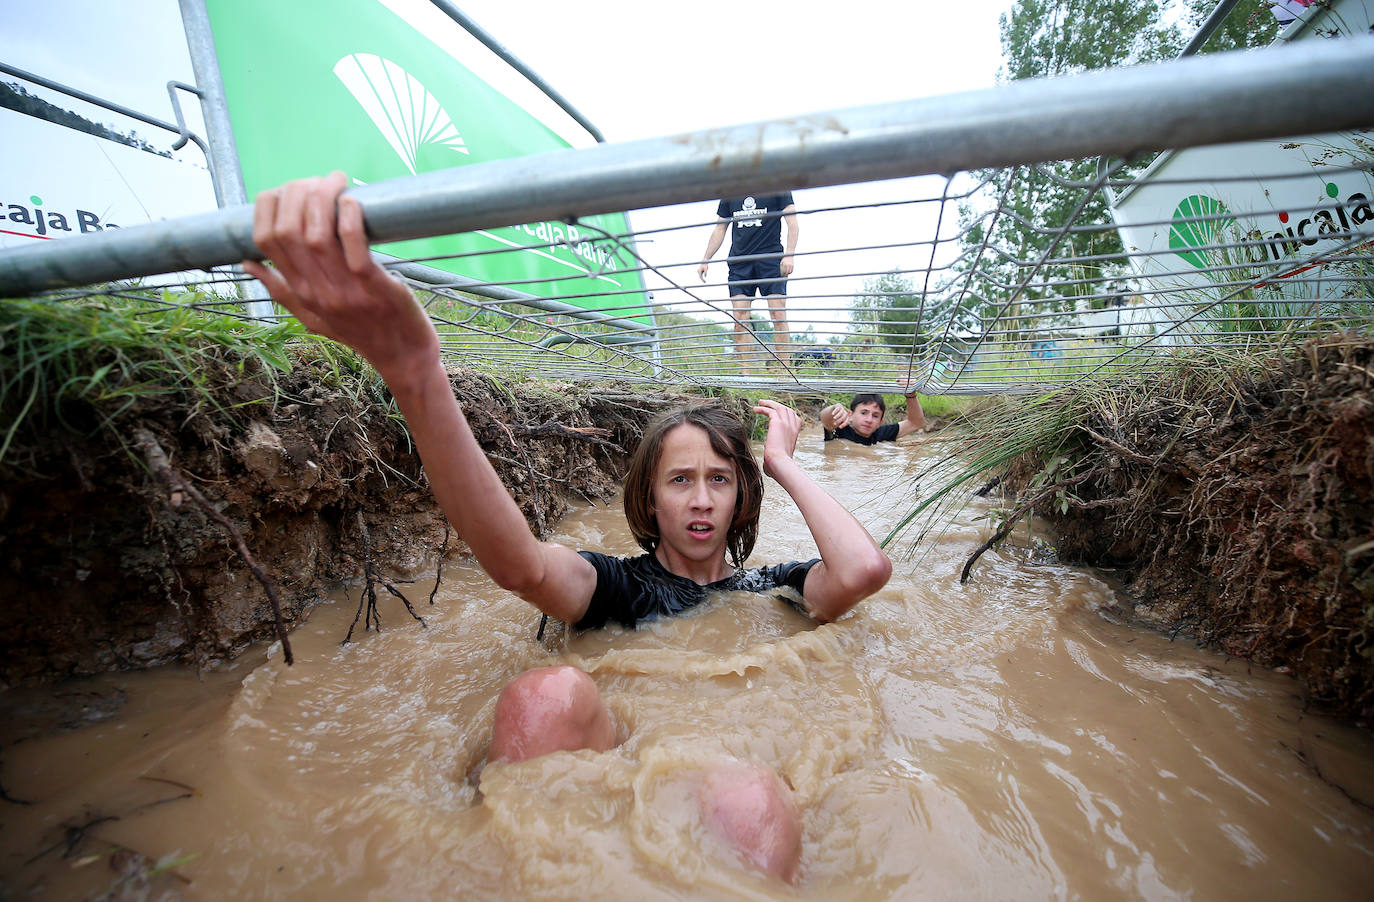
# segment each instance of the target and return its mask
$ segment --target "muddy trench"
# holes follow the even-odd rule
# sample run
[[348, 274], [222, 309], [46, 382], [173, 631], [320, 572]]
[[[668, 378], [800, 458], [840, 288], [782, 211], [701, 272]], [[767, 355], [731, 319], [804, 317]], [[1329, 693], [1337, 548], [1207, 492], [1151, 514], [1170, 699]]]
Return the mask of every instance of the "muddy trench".
[[[287, 629], [301, 622], [328, 588], [361, 581], [368, 560], [413, 602], [428, 595], [439, 559], [460, 559], [468, 550], [447, 529], [424, 483], [418, 459], [383, 386], [365, 379], [343, 382], [306, 360], [274, 384], [249, 365], [224, 380], [214, 404], [148, 399], [96, 428], [107, 412], [78, 406], [14, 443], [4, 463], [0, 494], [0, 591], [9, 602], [0, 611], [0, 686], [179, 662], [212, 669], [274, 633], [272, 605], [237, 549], [235, 531], [277, 588]], [[1121, 416], [1082, 424], [1077, 473], [1091, 475], [1037, 510], [1054, 525], [1062, 559], [1104, 568], [1124, 585], [1122, 617], [1300, 677], [1310, 700], [1323, 710], [1365, 721], [1374, 710], [1374, 370], [1374, 343], [1347, 339], [1315, 344], [1214, 396], [1190, 393], [1186, 376], [1179, 388]], [[614, 385], [587, 386], [513, 381], [455, 369], [450, 377], [479, 441], [538, 535], [556, 525], [571, 499], [604, 502], [613, 492], [647, 418], [681, 398]], [[235, 527], [230, 531], [190, 495], [149, 470], [147, 435], [178, 474]]]

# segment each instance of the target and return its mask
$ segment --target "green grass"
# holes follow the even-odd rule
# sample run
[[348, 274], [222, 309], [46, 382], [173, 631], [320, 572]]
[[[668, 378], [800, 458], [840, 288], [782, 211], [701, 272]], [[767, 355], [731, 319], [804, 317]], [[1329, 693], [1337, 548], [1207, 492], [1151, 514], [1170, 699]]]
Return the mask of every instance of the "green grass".
[[[919, 401], [926, 416], [944, 419], [950, 419], [965, 414], [975, 402], [973, 398], [962, 396], [940, 395], [930, 395], [918, 394]], [[905, 404], [905, 399], [898, 395], [884, 395], [890, 410], [896, 404]]]
[[310, 345], [320, 377], [344, 380], [344, 372], [359, 373], [362, 363], [350, 352], [308, 336], [295, 320], [272, 326], [203, 312], [190, 305], [203, 298], [193, 293], [164, 292], [151, 298], [95, 296], [75, 301], [25, 299], [0, 301], [0, 449], [0, 465], [4, 464], [15, 443], [25, 432], [55, 425], [86, 433], [108, 428], [113, 421], [141, 403], [171, 397], [189, 408], [188, 416], [207, 408], [232, 417], [235, 407], [274, 400], [275, 396], [227, 402], [219, 389], [248, 377], [261, 377], [275, 394], [277, 375], [292, 370], [293, 348]]
[[945, 445], [946, 453], [918, 473], [912, 482], [925, 490], [910, 512], [882, 539], [885, 548], [900, 539], [914, 552], [946, 527], [980, 490], [994, 479], [1016, 475], [1025, 493], [1022, 499], [1073, 477], [1092, 440], [1083, 426], [1107, 435], [1129, 412], [1149, 405], [1153, 399], [1174, 391], [1225, 398], [1272, 357], [1272, 350], [1243, 354], [1233, 349], [1196, 348], [1170, 357], [1162, 374], [1156, 361], [1147, 374], [1112, 373], [1084, 379], [1035, 397], [999, 397], [984, 399], [951, 429]]

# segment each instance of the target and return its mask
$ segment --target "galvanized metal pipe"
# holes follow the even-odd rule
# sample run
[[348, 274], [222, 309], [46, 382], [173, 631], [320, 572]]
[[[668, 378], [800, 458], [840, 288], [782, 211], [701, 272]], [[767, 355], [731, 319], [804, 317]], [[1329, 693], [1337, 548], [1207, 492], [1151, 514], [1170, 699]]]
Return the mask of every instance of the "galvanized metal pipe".
[[519, 303], [547, 313], [572, 317], [589, 323], [612, 326], [634, 332], [653, 332], [655, 327], [628, 318], [586, 309], [562, 302], [545, 298], [505, 286], [485, 283], [422, 264], [403, 260], [380, 253], [374, 253], [379, 262], [403, 276], [438, 290], [449, 289], [498, 301]]
[[606, 140], [600, 130], [545, 80], [449, 0], [431, 0], [432, 4], [524, 77], [581, 126], [600, 144]]
[[[180, 0], [180, 8], [190, 56], [195, 74], [209, 143], [209, 163], [216, 200], [221, 208], [240, 207], [248, 201], [211, 28], [207, 9], [204, 0]], [[246, 283], [243, 289], [247, 297], [246, 310], [251, 317], [265, 320], [273, 316], [273, 307], [264, 288], [256, 283]], [[111, 276], [85, 280], [95, 282], [127, 276]], [[149, 228], [164, 227], [169, 224], [155, 224]], [[223, 265], [239, 261], [224, 260]], [[208, 268], [198, 264], [194, 268]]]
[[179, 135], [179, 142], [171, 149], [178, 150], [188, 141], [192, 141], [208, 156], [209, 152], [204, 142], [197, 136], [187, 130], [183, 124], [172, 124], [73, 87], [68, 86], [17, 67], [0, 62], [0, 72], [11, 75], [127, 117]]
[[[1090, 73], [1076, 77], [1019, 82], [994, 89], [844, 110], [796, 118], [472, 165], [354, 188], [375, 241], [390, 241], [710, 199], [742, 193], [792, 189], [1100, 155], [1129, 156], [1141, 151], [1337, 131], [1374, 125], [1374, 38], [1360, 37], [1255, 51], [1197, 56], [1152, 66]], [[0, 296], [232, 263], [260, 255], [251, 240], [251, 208], [246, 207], [0, 252]], [[1302, 91], [1274, 91], [1274, 84], [1302, 85]]]
[[1221, 0], [1202, 24], [1189, 42], [1180, 53], [1180, 57], [1190, 56], [1199, 52], [1210, 38], [1221, 26], [1240, 0]]

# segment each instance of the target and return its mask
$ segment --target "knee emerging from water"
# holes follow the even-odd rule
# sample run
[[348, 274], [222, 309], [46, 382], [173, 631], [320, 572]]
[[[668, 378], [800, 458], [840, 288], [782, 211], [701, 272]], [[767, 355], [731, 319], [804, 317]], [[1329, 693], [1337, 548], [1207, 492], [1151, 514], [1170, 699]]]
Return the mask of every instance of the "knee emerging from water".
[[616, 744], [614, 728], [608, 711], [595, 684], [586, 673], [576, 668], [564, 665], [536, 669], [520, 674], [503, 689], [498, 699], [489, 757], [490, 761], [519, 762], [556, 751], [587, 748], [599, 751], [608, 750]]
[[704, 775], [699, 793], [701, 811], [708, 828], [761, 870], [787, 882], [795, 878], [801, 855], [801, 830], [800, 819], [790, 791], [772, 771], [761, 766], [737, 761], [725, 761]]

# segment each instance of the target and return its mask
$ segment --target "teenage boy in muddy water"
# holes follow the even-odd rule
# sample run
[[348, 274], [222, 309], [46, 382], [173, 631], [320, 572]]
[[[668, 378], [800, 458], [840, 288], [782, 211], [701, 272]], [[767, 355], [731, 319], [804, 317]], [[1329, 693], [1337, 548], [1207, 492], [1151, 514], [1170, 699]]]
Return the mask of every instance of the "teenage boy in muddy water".
[[854, 395], [848, 410], [838, 403], [823, 409], [820, 417], [823, 428], [825, 442], [841, 439], [869, 446], [882, 441], [892, 441], [911, 433], [925, 429], [925, 417], [916, 393], [906, 393], [907, 410], [903, 420], [892, 424], [883, 424], [886, 408], [884, 399], [878, 393], [862, 393]]
[[[632, 532], [647, 554], [623, 560], [537, 540], [469, 429], [446, 375], [434, 326], [404, 283], [388, 274], [370, 257], [361, 209], [353, 198], [341, 195], [347, 180], [337, 172], [324, 179], [305, 179], [258, 195], [253, 238], [272, 266], [247, 261], [244, 268], [309, 329], [350, 346], [371, 363], [388, 385], [411, 430], [434, 494], [451, 523], [495, 582], [543, 611], [576, 627], [599, 627], [612, 618], [632, 627], [638, 619], [676, 613], [716, 590], [791, 587], [801, 593], [807, 613], [823, 623], [834, 620], [887, 583], [891, 562], [856, 519], [803, 472], [792, 457], [802, 422], [796, 412], [773, 400], [761, 400], [754, 411], [769, 418], [763, 468], [796, 502], [820, 550], [820, 559], [754, 570], [737, 569], [753, 548], [764, 485], [743, 424], [719, 406], [697, 405], [669, 413], [650, 426], [630, 463], [624, 496]], [[489, 761], [513, 763], [560, 750], [607, 750], [618, 744], [613, 722], [595, 684], [586, 673], [568, 665], [526, 671], [503, 688], [497, 703]], [[702, 777], [697, 796], [708, 827], [763, 871], [791, 881], [800, 860], [801, 826], [788, 789], [770, 769], [727, 758]]]

